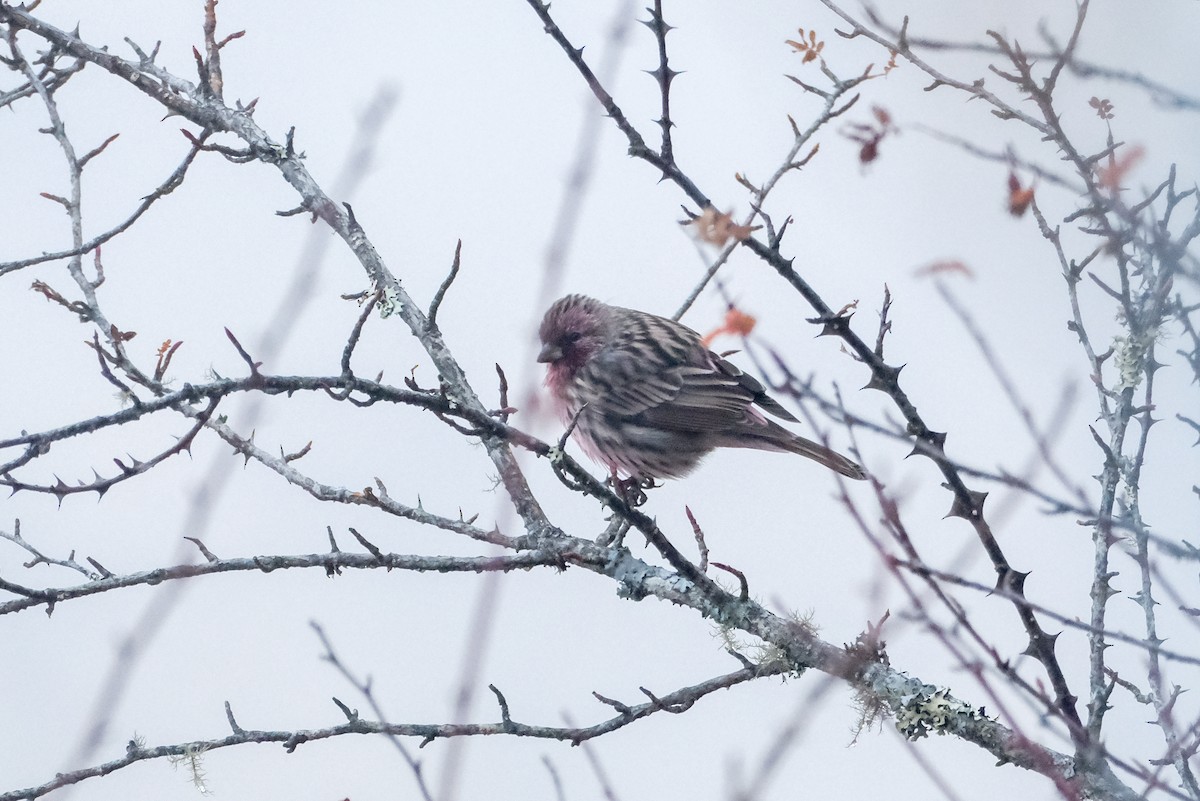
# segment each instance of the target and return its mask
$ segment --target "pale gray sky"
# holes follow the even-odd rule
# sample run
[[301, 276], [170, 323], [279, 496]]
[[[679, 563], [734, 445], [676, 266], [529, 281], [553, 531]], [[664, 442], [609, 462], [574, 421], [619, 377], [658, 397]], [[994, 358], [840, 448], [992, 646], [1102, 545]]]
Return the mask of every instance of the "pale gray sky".
[[[522, 407], [512, 423], [552, 440], [562, 428], [530, 400], [542, 377], [532, 358], [546, 251], [582, 127], [600, 124], [595, 170], [561, 277], [562, 289], [669, 315], [714, 256], [678, 227], [684, 195], [636, 160], [524, 1], [346, 4], [226, 0], [218, 7], [220, 30], [248, 32], [224, 51], [226, 99], [258, 100], [255, 121], [281, 142], [290, 126], [316, 180], [332, 189], [358, 136], [357, 119], [382, 90], [398, 93], [368, 174], [347, 200], [386, 263], [420, 302], [432, 297], [462, 239], [462, 269], [439, 314], [449, 344], [488, 404], [497, 405], [493, 363], [504, 365]], [[619, 600], [611, 582], [579, 570], [503, 575], [488, 598], [494, 617], [487, 643], [466, 641], [483, 583], [478, 577], [353, 571], [331, 580], [318, 571], [211, 577], [185, 584], [111, 710], [100, 696], [121, 640], [180, 586], [133, 589], [0, 618], [0, 792], [40, 783], [70, 768], [99, 707], [111, 715], [106, 736], [84, 764], [116, 758], [135, 734], [151, 746], [226, 735], [225, 701], [245, 729], [313, 729], [343, 722], [330, 695], [366, 712], [366, 703], [324, 662], [308, 621], [319, 621], [353, 670], [369, 676], [391, 720], [448, 722], [465, 659], [479, 660], [469, 721], [499, 718], [488, 682], [504, 691], [517, 721], [589, 724], [610, 716], [592, 691], [630, 703], [736, 669], [707, 620], [656, 600]], [[1003, 123], [906, 66], [863, 86], [859, 106], [819, 134], [820, 155], [781, 184], [768, 207], [776, 219], [796, 218], [784, 247], [832, 306], [858, 301], [857, 328], [872, 334], [885, 283], [896, 297], [888, 354], [927, 421], [950, 433], [948, 452], [970, 466], [1023, 470], [1035, 447], [960, 323], [919, 268], [940, 260], [962, 260], [974, 274], [944, 279], [987, 336], [1040, 425], [1068, 386], [1079, 398], [1057, 438], [1057, 458], [1091, 494], [1100, 462], [1087, 427], [1096, 414], [1088, 367], [1065, 325], [1069, 312], [1056, 261], [1031, 220], [1005, 212], [1005, 169], [933, 142], [921, 124], [1057, 166], [1052, 153], [1013, 123]], [[263, 370], [278, 374], [333, 374], [359, 308], [337, 297], [369, 287], [362, 269], [335, 237], [303, 216], [275, 216], [298, 201], [274, 168], [202, 154], [183, 187], [105, 248], [101, 303], [146, 365], [163, 339], [184, 340], [170, 371], [179, 384], [246, 371], [222, 330], [228, 326], [254, 355], [307, 247], [329, 245], [288, 342]], [[691, 554], [685, 503], [703, 524], [713, 559], [742, 569], [755, 596], [775, 609], [809, 613], [827, 641], [847, 642], [890, 607], [892, 664], [973, 702], [994, 705], [927, 633], [902, 621], [905, 602], [836, 498], [833, 476], [797, 458], [739, 450], [715, 454], [695, 475], [653, 491], [647, 510]], [[104, 497], [20, 494], [0, 501], [0, 529], [20, 518], [23, 536], [50, 556], [75, 552], [121, 574], [197, 558], [180, 537], [197, 535], [220, 557], [325, 551], [328, 524], [348, 550], [352, 525], [387, 552], [481, 553], [474, 543], [360, 509], [318, 503], [207, 435], [192, 450]], [[659, 715], [591, 743], [620, 798], [728, 798], [797, 719], [804, 730], [762, 798], [929, 798], [937, 792], [888, 723], [852, 743], [856, 714], [849, 692], [816, 676], [739, 687], [704, 699], [683, 716]], [[735, 172], [761, 182], [778, 166], [792, 139], [787, 114], [805, 126], [819, 107], [783, 74], [822, 79], [783, 43], [801, 27], [819, 31], [830, 66], [845, 78], [887, 57], [865, 42], [839, 39], [832, 15], [816, 2], [667, 3], [674, 85], [675, 150], [681, 167], [722, 207], [743, 216], [750, 206]], [[380, 478], [398, 500], [515, 529], [484, 453], [427, 414], [403, 407], [350, 408], [319, 397], [268, 398], [251, 424], [245, 399], [220, 409], [267, 450], [314, 448], [297, 466], [322, 481], [358, 489]], [[35, 280], [71, 289], [61, 263], [0, 277], [0, 329], [8, 378], [0, 387], [0, 439], [120, 408], [87, 346], [91, 331], [26, 287]], [[81, 151], [121, 134], [84, 176], [87, 235], [121, 221], [186, 152], [180, 120], [92, 66], [58, 96], [68, 131]], [[346, 737], [299, 747], [242, 746], [204, 756], [209, 786], [219, 799], [416, 798], [408, 770], [384, 739]], [[0, 116], [0, 262], [70, 245], [66, 216], [38, 192], [65, 193], [63, 160], [35, 100]], [[881, 394], [857, 391], [867, 376], [830, 338], [815, 339], [801, 300], [749, 253], [737, 253], [721, 274], [729, 294], [760, 321], [756, 333], [827, 390], [837, 383], [853, 413], [884, 422], [896, 418]], [[989, 502], [1000, 539], [1036, 602], [1086, 617], [1091, 546], [1086, 529], [997, 488]], [[1184, 91], [1194, 87], [1197, 3], [1092, 4], [1083, 57], [1141, 71]], [[1094, 94], [1114, 100], [1116, 136], [1145, 148], [1131, 185], [1155, 185], [1173, 160], [1188, 187], [1196, 176], [1195, 114], [1164, 112], [1126, 87], [1063, 79], [1063, 118], [1085, 148], [1101, 148], [1106, 132], [1086, 101]], [[569, 801], [601, 796], [581, 748], [498, 736], [464, 743], [458, 798], [555, 798], [543, 755], [558, 769]], [[989, 584], [992, 575], [963, 521], [942, 519], [950, 503], [927, 460], [905, 459], [907, 446], [862, 434], [862, 461], [900, 496], [906, 521], [927, 558]], [[54, 0], [36, 13], [130, 58], [126, 35], [146, 49], [161, 39], [160, 64], [191, 80], [201, 33], [200, 2], [106, 4]], [[912, 16], [910, 34], [980, 42], [990, 26], [1035, 49], [1041, 21], [1065, 40], [1074, 3], [963, 4], [918, 0], [886, 10]], [[954, 739], [934, 737], [915, 746], [966, 799], [1056, 798], [1052, 785]], [[27, 478], [85, 480], [128, 452], [146, 459], [189, 428], [184, 419], [161, 418], [56, 447]], [[1166, 425], [1145, 474], [1156, 532], [1195, 541], [1195, 505], [1182, 505], [1200, 465], [1185, 428]], [[610, 92], [646, 137], [657, 143], [654, 38], [633, 24]], [[437, 378], [399, 321], [374, 318], [354, 359], [363, 376]], [[195, 798], [185, 773], [158, 759], [75, 787], [77, 799]], [[595, 536], [605, 525], [594, 502], [560, 490], [544, 461], [523, 460], [550, 516], [573, 535]], [[552, 11], [595, 66], [605, 57], [614, 4], [559, 1]], [[1009, 604], [963, 592], [981, 630], [1014, 660], [1025, 643]], [[841, 130], [884, 106], [900, 130], [865, 169]], [[28, 555], [0, 540], [0, 576], [32, 586], [75, 584], [66, 570], [20, 568]], [[1159, 736], [1124, 698], [1108, 744], [1116, 748]], [[1071, 681], [1086, 686], [1085, 637], [1068, 631], [1058, 645]], [[703, 331], [719, 323], [724, 301], [710, 290], [684, 321]], [[437, 794], [450, 744], [440, 740], [419, 752]], [[1072, 210], [1072, 197], [1042, 186], [1038, 198], [1053, 220]], [[938, 62], [968, 79], [984, 74], [983, 62], [945, 53]], [[1094, 290], [1088, 299], [1101, 346], [1115, 328]], [[1160, 371], [1163, 404], [1183, 395], [1186, 372]], [[867, 486], [850, 489], [871, 523], [880, 516]], [[1136, 632], [1139, 609], [1115, 607], [1116, 626]], [[1120, 559], [1119, 590], [1133, 594], [1133, 563]], [[1034, 736], [1065, 749], [1017, 702]], [[229, 478], [216, 497], [199, 498], [216, 474]], [[209, 514], [203, 530], [186, 528], [197, 508]], [[1182, 648], [1194, 630], [1168, 632]]]

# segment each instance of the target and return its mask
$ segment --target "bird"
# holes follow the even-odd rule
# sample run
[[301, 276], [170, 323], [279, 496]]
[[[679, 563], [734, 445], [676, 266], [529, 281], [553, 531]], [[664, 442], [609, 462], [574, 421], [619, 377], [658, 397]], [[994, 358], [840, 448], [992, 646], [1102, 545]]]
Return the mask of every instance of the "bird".
[[793, 433], [770, 419], [763, 412], [793, 423], [798, 420], [768, 394], [761, 383], [706, 346], [700, 334], [680, 322], [642, 311], [610, 305], [582, 294], [570, 294], [552, 303], [538, 328], [541, 347], [536, 360], [547, 365], [545, 383], [558, 413], [589, 457], [608, 468], [614, 479], [621, 475], [650, 486], [657, 479], [685, 477], [715, 448], [734, 447], [797, 453], [847, 477], [858, 481], [866, 477], [860, 465], [833, 450]]

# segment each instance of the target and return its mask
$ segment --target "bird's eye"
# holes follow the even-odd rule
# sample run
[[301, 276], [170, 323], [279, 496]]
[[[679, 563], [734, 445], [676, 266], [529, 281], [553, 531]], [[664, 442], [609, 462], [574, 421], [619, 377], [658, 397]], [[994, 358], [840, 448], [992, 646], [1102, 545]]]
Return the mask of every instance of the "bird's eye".
[[565, 334], [562, 341], [564, 345], [570, 345], [576, 343], [582, 338], [582, 334], [576, 330]]

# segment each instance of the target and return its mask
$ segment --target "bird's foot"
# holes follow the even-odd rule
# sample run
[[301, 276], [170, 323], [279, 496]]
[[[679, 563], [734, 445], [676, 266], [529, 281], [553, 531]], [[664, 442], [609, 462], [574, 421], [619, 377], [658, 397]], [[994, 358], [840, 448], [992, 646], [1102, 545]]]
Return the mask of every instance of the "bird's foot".
[[645, 491], [660, 486], [653, 478], [643, 477], [631, 477], [623, 479], [612, 473], [606, 483], [612, 488], [614, 492], [631, 507], [636, 508], [645, 504], [648, 499]]

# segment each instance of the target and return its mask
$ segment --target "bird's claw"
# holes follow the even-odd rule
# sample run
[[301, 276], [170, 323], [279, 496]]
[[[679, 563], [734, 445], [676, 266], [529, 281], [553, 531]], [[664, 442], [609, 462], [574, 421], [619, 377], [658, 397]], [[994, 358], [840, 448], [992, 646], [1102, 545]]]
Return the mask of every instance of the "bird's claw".
[[662, 485], [655, 482], [653, 478], [646, 478], [633, 477], [621, 479], [615, 473], [610, 475], [606, 482], [620, 498], [633, 508], [639, 507], [645, 504], [648, 499], [645, 491]]

